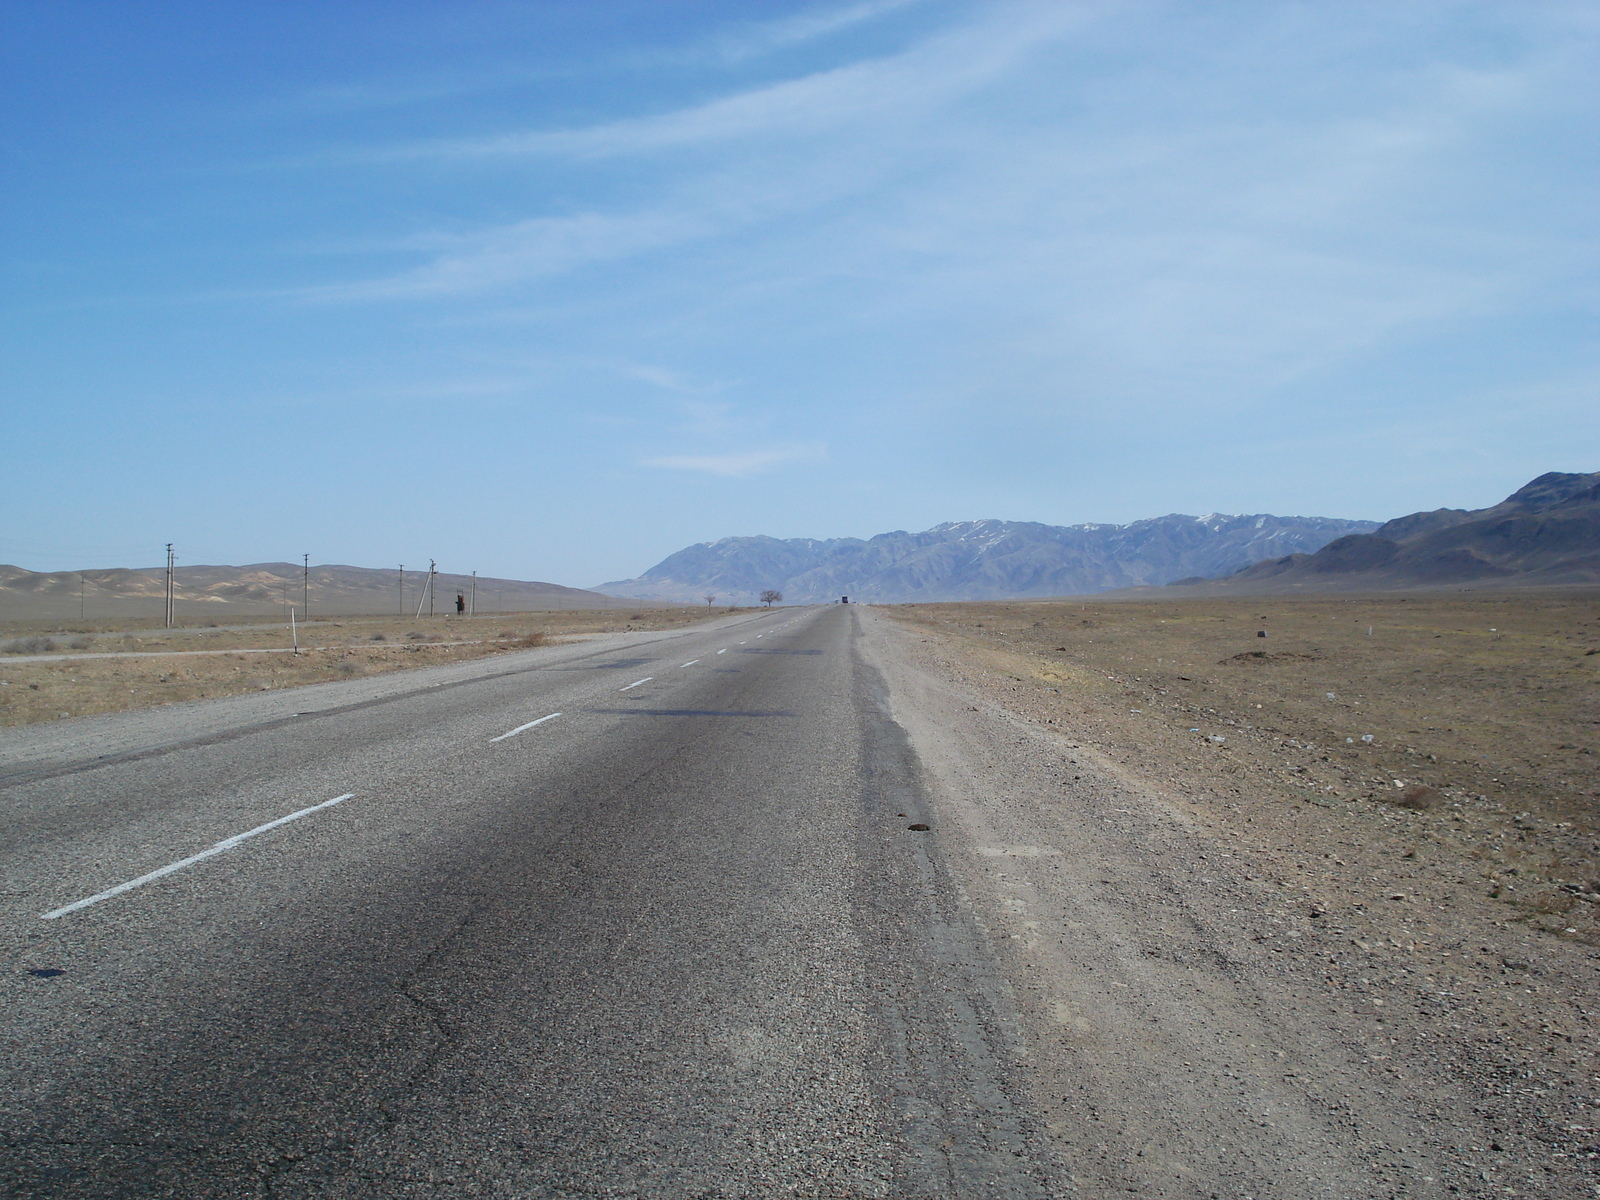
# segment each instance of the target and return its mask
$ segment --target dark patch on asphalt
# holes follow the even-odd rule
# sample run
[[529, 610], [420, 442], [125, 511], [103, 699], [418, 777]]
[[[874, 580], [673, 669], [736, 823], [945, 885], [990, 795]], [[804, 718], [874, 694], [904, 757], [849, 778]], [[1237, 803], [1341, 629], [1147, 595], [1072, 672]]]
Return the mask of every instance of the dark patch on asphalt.
[[793, 649], [771, 648], [746, 648], [740, 650], [739, 653], [752, 654], [793, 655], [820, 655], [824, 652], [819, 649]]
[[618, 669], [642, 666], [658, 661], [650, 658], [631, 658], [599, 664], [587, 669], [603, 670], [608, 669]]
[[39, 968], [37, 969], [30, 969], [26, 972], [33, 976], [41, 978], [51, 978], [65, 974], [65, 970], [58, 968]]
[[796, 714], [782, 710], [763, 711], [759, 710], [708, 710], [686, 709], [633, 709], [592, 708], [583, 710], [590, 713], [616, 715], [640, 715], [694, 717], [744, 717], [763, 718], [778, 717], [793, 718]]
[[913, 823], [906, 828], [911, 831], [930, 831], [930, 825], [923, 823]]

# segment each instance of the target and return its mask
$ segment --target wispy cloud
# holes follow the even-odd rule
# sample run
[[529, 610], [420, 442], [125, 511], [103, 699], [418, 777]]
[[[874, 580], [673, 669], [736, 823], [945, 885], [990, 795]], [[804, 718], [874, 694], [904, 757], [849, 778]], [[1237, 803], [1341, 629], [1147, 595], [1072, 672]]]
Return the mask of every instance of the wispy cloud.
[[641, 465], [661, 469], [697, 472], [723, 477], [742, 478], [764, 473], [787, 463], [818, 459], [825, 456], [825, 449], [819, 445], [789, 446], [747, 450], [718, 454], [656, 456], [641, 460]]
[[1025, 55], [1037, 52], [1090, 22], [1092, 10], [1086, 6], [1028, 5], [927, 38], [900, 53], [858, 62], [747, 90], [684, 109], [574, 129], [533, 131], [483, 138], [442, 139], [401, 146], [351, 152], [350, 159], [378, 161], [520, 157], [565, 157], [589, 159], [668, 152], [742, 140], [820, 136], [848, 128], [858, 137], [881, 130], [881, 122], [913, 119], [1001, 78]]
[[926, 2], [926, 0], [868, 0], [866, 2], [802, 13], [795, 16], [756, 24], [728, 32], [714, 39], [713, 45], [722, 58], [737, 61], [825, 38], [902, 9]]
[[680, 211], [610, 215], [587, 213], [569, 217], [539, 217], [469, 235], [431, 236], [427, 241], [448, 247], [423, 266], [389, 277], [302, 290], [300, 295], [307, 300], [328, 301], [386, 300], [452, 296], [498, 288], [512, 283], [560, 274], [580, 266], [620, 259], [706, 237], [719, 229], [709, 214]]
[[[945, 351], [990, 339], [973, 363], [995, 391], [995, 339], [1019, 352], [1012, 386], [1048, 407], [1066, 386], [1114, 407], [1137, 395], [1178, 404], [1205, 393], [1234, 404], [1352, 357], [1406, 330], [1486, 313], [1560, 271], [1572, 237], [1522, 231], [1523, 246], [1498, 245], [1463, 192], [1445, 222], [1436, 213], [1438, 181], [1473, 161], [1488, 125], [1523, 118], [1572, 85], [1582, 59], [1545, 46], [1480, 66], [1429, 59], [1360, 71], [1363, 87], [1348, 94], [1337, 44], [1326, 51], [1322, 82], [1303, 93], [1286, 60], [1307, 56], [1300, 27], [1264, 23], [1236, 42], [1211, 29], [1192, 55], [1175, 51], [1186, 39], [1164, 30], [1170, 60], [1135, 71], [1105, 69], [1102, 36], [1139, 37], [1139, 8], [1020, 2], [981, 7], [899, 52], [761, 86], [670, 112], [579, 128], [430, 142], [374, 152], [395, 163], [468, 170], [475, 159], [535, 171], [626, 173], [628, 188], [592, 193], [593, 209], [410, 241], [424, 261], [413, 269], [307, 293], [319, 300], [419, 300], [501, 293], [606, 265], [656, 260], [683, 269], [700, 310], [740, 322], [739, 304], [789, 295], [787, 320], [807, 328], [863, 322], [926, 331], [967, 314]], [[873, 18], [898, 5], [860, 4], [764, 27], [768, 44]], [[633, 377], [689, 395], [696, 385], [675, 372], [639, 367]], [[826, 307], [805, 309], [798, 298], [827, 296]]]

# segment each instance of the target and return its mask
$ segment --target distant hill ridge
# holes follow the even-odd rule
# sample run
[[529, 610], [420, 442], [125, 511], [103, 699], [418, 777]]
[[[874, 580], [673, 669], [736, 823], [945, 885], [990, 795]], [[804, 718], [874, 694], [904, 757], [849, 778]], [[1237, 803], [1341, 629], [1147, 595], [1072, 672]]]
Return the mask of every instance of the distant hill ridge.
[[[78, 616], [81, 586], [85, 619], [160, 616], [164, 610], [165, 581], [163, 568], [119, 568], [39, 573], [0, 563], [0, 617], [65, 619]], [[176, 606], [180, 618], [229, 618], [285, 613], [290, 604], [302, 611], [302, 563], [260, 563], [241, 566], [199, 565], [177, 567], [175, 575]], [[313, 565], [309, 573], [309, 601], [312, 615], [369, 614], [416, 612], [427, 570], [406, 570], [402, 600], [398, 568], [368, 568], [340, 565]], [[480, 577], [476, 582], [477, 612], [610, 607], [620, 603], [615, 598], [551, 583]], [[470, 594], [475, 584], [470, 575], [440, 573], [435, 580], [435, 612], [453, 611], [456, 593]]]
[[847, 595], [864, 602], [906, 602], [1079, 594], [1168, 582], [1186, 577], [1225, 575], [1260, 559], [1312, 552], [1340, 537], [1377, 530], [1378, 522], [1315, 517], [1210, 514], [1201, 517], [1175, 514], [1126, 524], [1053, 525], [988, 519], [945, 523], [919, 533], [896, 531], [868, 538], [782, 539], [764, 536], [731, 537], [686, 547], [634, 579], [599, 584], [594, 590], [618, 596], [696, 601], [708, 593], [727, 603], [751, 603], [766, 588], [781, 590], [788, 602], [825, 602]]
[[1370, 533], [1339, 537], [1313, 553], [1296, 553], [1256, 563], [1217, 585], [1226, 590], [1276, 593], [1297, 591], [1362, 590], [1453, 585], [1546, 586], [1600, 583], [1600, 472], [1587, 474], [1550, 472], [1536, 478], [1495, 506], [1475, 511], [1442, 508], [1395, 518]]

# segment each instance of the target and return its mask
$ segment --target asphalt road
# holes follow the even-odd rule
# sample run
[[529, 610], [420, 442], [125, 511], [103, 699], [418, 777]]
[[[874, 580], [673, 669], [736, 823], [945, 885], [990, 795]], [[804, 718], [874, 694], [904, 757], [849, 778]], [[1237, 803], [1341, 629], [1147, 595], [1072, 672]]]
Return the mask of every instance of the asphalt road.
[[[1012, 998], [940, 861], [938, 833], [908, 829], [928, 819], [915, 756], [886, 712], [882, 681], [855, 651], [856, 612], [838, 607], [739, 616], [677, 633], [384, 678], [285, 713], [285, 698], [209, 702], [124, 723], [91, 717], [0, 769], [0, 934], [4, 939], [0, 1192], [14, 1197], [867, 1196], [1037, 1197], [1066, 1195], [1015, 1080], [1021, 1055]], [[99, 900], [103, 893], [193, 857], [196, 861]]]

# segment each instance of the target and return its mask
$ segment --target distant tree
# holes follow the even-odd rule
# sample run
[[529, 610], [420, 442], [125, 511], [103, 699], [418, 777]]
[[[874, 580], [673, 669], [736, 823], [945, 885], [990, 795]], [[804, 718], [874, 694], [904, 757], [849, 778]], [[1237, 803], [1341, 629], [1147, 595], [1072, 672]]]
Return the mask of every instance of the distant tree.
[[770, 607], [773, 603], [782, 601], [783, 597], [782, 593], [773, 589], [767, 589], [762, 592], [759, 597], [762, 603]]
[[716, 594], [706, 594], [702, 597], [710, 607], [713, 604], [716, 598]]

